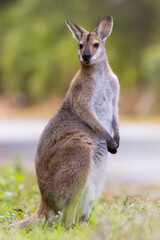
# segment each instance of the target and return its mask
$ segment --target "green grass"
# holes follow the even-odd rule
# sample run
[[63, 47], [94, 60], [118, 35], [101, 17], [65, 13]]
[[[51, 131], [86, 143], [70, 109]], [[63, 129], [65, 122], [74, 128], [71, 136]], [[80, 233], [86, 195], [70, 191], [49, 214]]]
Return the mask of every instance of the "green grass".
[[136, 186], [118, 185], [120, 186], [112, 185], [108, 186], [99, 202], [96, 205], [88, 224], [84, 225], [80, 225], [77, 223], [73, 228], [65, 229], [58, 220], [52, 227], [42, 224], [36, 224], [31, 228], [9, 230], [5, 225], [21, 219], [26, 215], [32, 214], [35, 210], [39, 200], [40, 200], [40, 196], [35, 176], [25, 172], [17, 165], [0, 170], [0, 240], [12, 239], [15, 240], [44, 240], [53, 239], [51, 240], [62, 239], [68, 240], [73, 239], [81, 240], [85, 239], [98, 240], [104, 239], [121, 240], [129, 239], [127, 240], [156, 240], [160, 239], [160, 190], [159, 186]]

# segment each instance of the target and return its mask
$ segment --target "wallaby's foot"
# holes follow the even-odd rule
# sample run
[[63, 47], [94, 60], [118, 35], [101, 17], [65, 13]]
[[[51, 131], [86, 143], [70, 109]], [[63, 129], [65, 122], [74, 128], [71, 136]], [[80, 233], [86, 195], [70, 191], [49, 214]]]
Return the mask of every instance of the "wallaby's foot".
[[32, 226], [34, 223], [38, 222], [45, 223], [47, 221], [50, 223], [54, 216], [55, 216], [54, 211], [49, 208], [45, 202], [41, 201], [39, 204], [38, 208], [37, 209], [34, 214], [30, 217], [24, 219], [18, 222], [13, 223], [9, 225], [9, 229], [10, 227], [11, 229], [15, 227], [24, 227], [24, 228], [28, 226]]
[[30, 216], [32, 217], [29, 217], [18, 222], [10, 224], [9, 226], [10, 228], [19, 227], [23, 227], [24, 228], [28, 226], [32, 226], [37, 220], [38, 223], [38, 218], [35, 218], [34, 216]]
[[20, 227], [24, 228], [30, 226], [31, 226], [37, 221], [38, 223], [38, 218], [33, 217], [35, 216], [30, 216], [32, 217], [29, 217], [18, 222], [16, 222], [12, 223], [7, 226], [10, 230], [16, 228]]

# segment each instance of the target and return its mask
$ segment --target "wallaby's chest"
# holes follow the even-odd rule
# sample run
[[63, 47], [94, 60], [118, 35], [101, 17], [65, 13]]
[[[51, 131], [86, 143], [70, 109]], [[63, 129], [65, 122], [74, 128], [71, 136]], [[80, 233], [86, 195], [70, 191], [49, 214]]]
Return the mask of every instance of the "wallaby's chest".
[[112, 87], [111, 83], [107, 77], [106, 75], [103, 79], [98, 79], [101, 81], [98, 81], [97, 86], [96, 86], [93, 98], [93, 109], [99, 119], [101, 123], [107, 127], [112, 120], [113, 108], [113, 104], [114, 90]]

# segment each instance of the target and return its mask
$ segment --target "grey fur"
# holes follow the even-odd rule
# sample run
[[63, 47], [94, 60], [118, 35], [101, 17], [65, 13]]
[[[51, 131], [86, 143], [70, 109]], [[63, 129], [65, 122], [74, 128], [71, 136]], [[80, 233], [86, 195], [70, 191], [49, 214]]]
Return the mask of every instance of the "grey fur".
[[[83, 29], [82, 35], [82, 28], [68, 21], [67, 24], [73, 33], [83, 45], [90, 44], [90, 50], [92, 57], [88, 65], [82, 60], [83, 49], [77, 51], [81, 62], [81, 68], [75, 76], [71, 83], [68, 91], [62, 103], [57, 112], [49, 122], [42, 134], [39, 143], [36, 156], [36, 169], [38, 182], [42, 198], [39, 207], [34, 215], [30, 218], [19, 223], [19, 225], [25, 226], [32, 223], [33, 219], [42, 220], [45, 216], [48, 220], [60, 211], [63, 213], [62, 221], [69, 225], [74, 223], [78, 215], [82, 221], [89, 216], [94, 201], [100, 194], [103, 188], [106, 173], [108, 150], [112, 153], [116, 153], [119, 142], [118, 113], [119, 84], [117, 78], [109, 66], [105, 49], [104, 42], [97, 33], [103, 31], [106, 23], [108, 28], [107, 32], [110, 32], [113, 24], [103, 21], [111, 21], [111, 18], [105, 18], [99, 24], [95, 31], [90, 33]], [[93, 45], [95, 41], [99, 43], [99, 49], [94, 49]], [[90, 34], [89, 43], [87, 41], [88, 34]]]

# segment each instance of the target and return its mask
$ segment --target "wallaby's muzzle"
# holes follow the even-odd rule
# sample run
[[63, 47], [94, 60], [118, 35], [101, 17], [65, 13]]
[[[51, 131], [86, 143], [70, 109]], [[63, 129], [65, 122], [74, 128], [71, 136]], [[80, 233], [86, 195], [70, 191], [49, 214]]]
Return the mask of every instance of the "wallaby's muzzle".
[[89, 53], [84, 53], [82, 56], [82, 58], [85, 64], [89, 64], [91, 59], [91, 54]]

